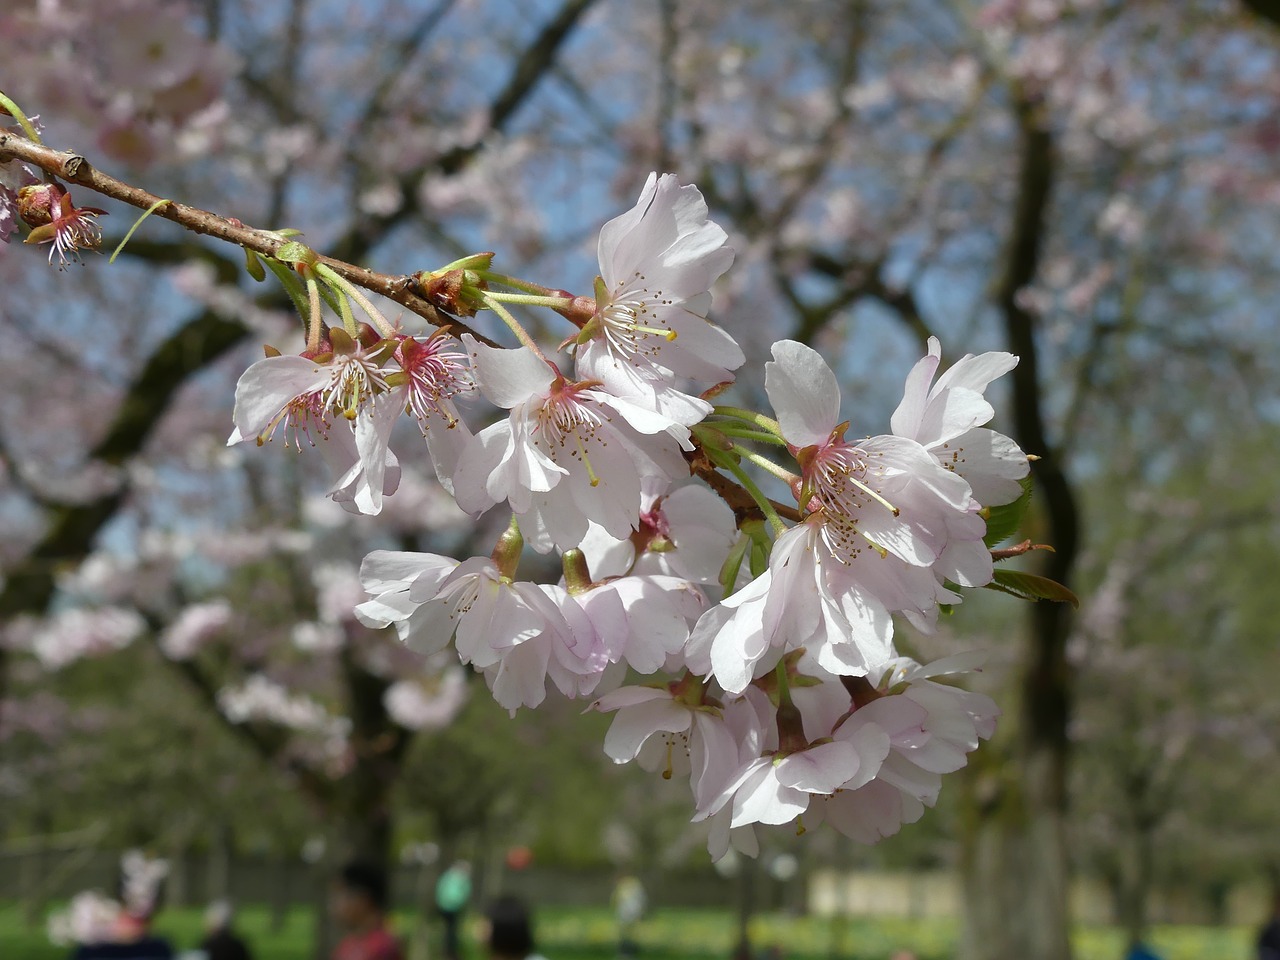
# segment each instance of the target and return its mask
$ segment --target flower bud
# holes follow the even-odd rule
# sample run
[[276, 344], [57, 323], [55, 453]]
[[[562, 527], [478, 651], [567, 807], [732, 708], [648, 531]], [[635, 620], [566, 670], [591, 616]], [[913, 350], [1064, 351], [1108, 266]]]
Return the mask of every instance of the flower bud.
[[40, 183], [21, 187], [18, 192], [18, 207], [21, 218], [29, 226], [34, 228], [51, 224], [58, 214], [62, 198], [67, 191], [57, 183]]

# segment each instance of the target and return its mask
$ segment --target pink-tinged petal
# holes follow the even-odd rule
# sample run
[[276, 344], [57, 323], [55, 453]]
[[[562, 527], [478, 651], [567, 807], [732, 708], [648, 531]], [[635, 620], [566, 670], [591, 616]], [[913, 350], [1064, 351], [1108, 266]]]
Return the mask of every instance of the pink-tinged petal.
[[810, 801], [807, 794], [802, 791], [782, 785], [776, 777], [773, 758], [762, 758], [748, 767], [748, 774], [741, 781], [734, 795], [731, 826], [738, 827], [753, 823], [778, 825], [792, 821], [806, 810]]
[[[638, 225], [651, 205], [657, 192], [658, 175], [652, 171], [648, 177], [637, 202], [631, 209], [607, 222], [601, 229], [598, 241], [598, 258], [602, 279], [611, 291], [624, 277], [618, 275], [615, 265], [618, 261], [618, 250], [621, 243]], [[622, 269], [626, 269], [626, 265], [619, 264]]]
[[700, 809], [715, 798], [733, 778], [738, 763], [738, 745], [724, 720], [704, 710], [699, 710], [692, 713], [693, 724], [690, 745], [691, 784], [696, 809]]
[[500, 662], [496, 668], [488, 668], [485, 673], [495, 700], [513, 716], [520, 706], [537, 707], [546, 697], [546, 677], [550, 651], [549, 644], [530, 642], [515, 646]]
[[928, 354], [916, 363], [908, 375], [905, 385], [903, 398], [891, 418], [891, 432], [899, 436], [916, 438], [928, 403], [930, 387], [940, 361], [940, 343], [936, 337], [929, 337], [928, 342]]
[[796, 447], [819, 445], [827, 441], [832, 431], [839, 424], [840, 394], [835, 375], [819, 354], [811, 348], [796, 341], [782, 340], [772, 346], [773, 361], [766, 363], [766, 391], [786, 440]]
[[257, 437], [288, 404], [298, 397], [319, 391], [329, 383], [330, 370], [309, 359], [293, 355], [281, 355], [257, 361], [242, 374], [236, 385], [233, 419], [239, 435], [229, 442]]
[[692, 720], [692, 712], [687, 708], [676, 704], [668, 695], [665, 699], [646, 702], [619, 711], [606, 734], [603, 751], [616, 763], [624, 763], [635, 759], [644, 743], [654, 734], [660, 732], [680, 733], [689, 730]]
[[871, 782], [876, 776], [892, 748], [892, 742], [888, 734], [876, 724], [868, 724], [851, 732], [848, 737], [842, 739], [856, 750], [860, 759], [859, 767], [853, 776], [842, 786], [847, 790], [855, 790]]
[[652, 435], [667, 432], [686, 450], [694, 450], [687, 425], [677, 424], [665, 415], [622, 397], [616, 397], [600, 391], [591, 391], [588, 395], [593, 399], [617, 412], [629, 426], [641, 434]]
[[979, 428], [957, 437], [944, 446], [933, 447], [932, 451], [944, 465], [964, 478], [970, 485], [974, 499], [984, 506], [996, 506], [1011, 502], [1022, 494], [1022, 486], [1018, 481], [1027, 476], [1030, 468], [1027, 456], [1011, 438], [992, 430]]
[[825, 802], [823, 818], [841, 833], [861, 843], [871, 844], [898, 833], [904, 820], [904, 799], [902, 793], [891, 785], [878, 781], [872, 781], [856, 791], [844, 792]]
[[931, 806], [936, 800], [941, 788], [941, 778], [940, 774], [922, 769], [905, 757], [895, 752], [891, 752], [882, 765], [876, 779], [895, 786], [905, 794]]
[[363, 560], [360, 569], [361, 584], [371, 594], [379, 591], [384, 585], [402, 582], [440, 582], [458, 565], [458, 561], [452, 558], [428, 553], [380, 550], [370, 552]]
[[981, 393], [961, 388], [953, 388], [946, 391], [930, 402], [913, 438], [934, 448], [974, 428], [990, 421], [994, 415], [994, 409]]
[[830, 794], [854, 777], [861, 763], [858, 751], [849, 743], [834, 740], [787, 756], [776, 765], [775, 775], [780, 784], [809, 793]]
[[510, 420], [502, 420], [487, 427], [474, 437], [462, 452], [453, 479], [456, 500], [460, 508], [475, 518], [505, 497], [505, 489], [498, 491], [499, 497], [489, 491], [489, 484], [501, 464], [512, 456], [513, 446], [512, 426]]
[[485, 397], [497, 406], [509, 409], [533, 397], [545, 396], [556, 375], [550, 366], [527, 348], [509, 349], [490, 347], [481, 343], [469, 334], [463, 334], [461, 339], [470, 357], [478, 386]]
[[967, 355], [953, 365], [939, 377], [934, 389], [935, 394], [947, 389], [965, 388], [982, 394], [991, 382], [1014, 369], [1018, 365], [1019, 357], [1005, 352], [988, 352], [975, 356]]
[[[969, 651], [936, 660], [924, 665], [914, 665], [913, 669], [904, 670], [900, 679], [914, 680], [980, 671], [990, 659], [990, 651]], [[901, 682], [896, 678], [893, 683]], [[911, 660], [904, 663], [910, 664]]]
[[454, 493], [453, 477], [463, 453], [474, 437], [466, 424], [456, 414], [452, 420], [439, 415], [430, 415], [424, 419], [425, 439], [436, 476], [442, 487], [450, 494]]
[[362, 468], [362, 475], [354, 491], [353, 503], [360, 512], [367, 515], [375, 515], [381, 512], [383, 496], [392, 494], [398, 488], [400, 476], [398, 461], [388, 448], [390, 434], [403, 409], [403, 395], [391, 394], [375, 398], [356, 419], [354, 426], [356, 449]]
[[896, 743], [922, 741], [923, 727], [928, 718], [928, 712], [914, 701], [902, 696], [885, 696], [859, 708], [836, 730], [835, 737], [839, 739], [849, 738], [865, 725], [873, 724], [881, 729]]
[[608, 712], [660, 700], [671, 701], [671, 694], [667, 690], [653, 687], [633, 686], [626, 686], [618, 689], [597, 699], [584, 712], [591, 711]]
[[420, 606], [409, 598], [407, 589], [397, 593], [387, 593], [356, 605], [353, 610], [356, 620], [364, 626], [374, 629], [379, 629], [387, 627], [394, 623], [408, 619]]

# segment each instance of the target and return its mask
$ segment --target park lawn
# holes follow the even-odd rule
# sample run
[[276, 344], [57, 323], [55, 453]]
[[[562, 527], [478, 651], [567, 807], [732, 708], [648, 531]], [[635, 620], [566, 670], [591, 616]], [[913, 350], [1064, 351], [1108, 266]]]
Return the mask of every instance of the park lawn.
[[[754, 919], [751, 936], [758, 949], [777, 944], [789, 960], [827, 960], [835, 955], [850, 960], [887, 960], [897, 950], [912, 950], [920, 960], [951, 960], [958, 935], [957, 923], [947, 920], [927, 920], [850, 918], [842, 924], [819, 918], [797, 918], [771, 913]], [[729, 911], [664, 909], [644, 921], [638, 934], [646, 960], [710, 960], [728, 957], [737, 936], [733, 915]], [[614, 960], [616, 931], [610, 911], [599, 908], [548, 908], [538, 913], [537, 928], [541, 951], [552, 960]], [[1251, 935], [1247, 929], [1171, 926], [1157, 928], [1151, 941], [1164, 960], [1249, 960]], [[239, 914], [237, 927], [254, 948], [256, 960], [311, 960], [312, 916], [303, 908], [291, 912], [278, 932], [271, 929], [271, 917], [266, 909], [247, 907]], [[42, 927], [27, 929], [16, 905], [0, 905], [0, 957], [4, 960], [65, 960], [71, 951], [50, 945]], [[1119, 960], [1123, 955], [1122, 933], [1111, 928], [1080, 928], [1076, 933], [1077, 960]], [[193, 947], [200, 938], [201, 913], [194, 909], [171, 909], [164, 913], [156, 928], [181, 949]], [[414, 927], [414, 917], [397, 915], [397, 929], [406, 933]], [[475, 948], [470, 955], [477, 960], [483, 955]]]

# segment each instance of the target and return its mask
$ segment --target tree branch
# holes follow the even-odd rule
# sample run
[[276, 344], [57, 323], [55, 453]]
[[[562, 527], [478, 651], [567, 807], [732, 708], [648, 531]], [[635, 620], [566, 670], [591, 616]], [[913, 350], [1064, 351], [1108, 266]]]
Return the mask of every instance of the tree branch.
[[[268, 231], [246, 226], [239, 221], [175, 201], [169, 201], [97, 170], [84, 157], [51, 149], [12, 134], [2, 134], [0, 138], [0, 162], [16, 159], [37, 167], [54, 177], [59, 177], [142, 210], [154, 209], [153, 215], [169, 220], [194, 233], [217, 238], [268, 257], [274, 257], [288, 240]], [[469, 332], [484, 342], [493, 343], [458, 320], [440, 310], [417, 294], [417, 283], [412, 277], [381, 274], [338, 259], [321, 255], [318, 260], [352, 283], [401, 304], [436, 327], [451, 326], [456, 333]]]

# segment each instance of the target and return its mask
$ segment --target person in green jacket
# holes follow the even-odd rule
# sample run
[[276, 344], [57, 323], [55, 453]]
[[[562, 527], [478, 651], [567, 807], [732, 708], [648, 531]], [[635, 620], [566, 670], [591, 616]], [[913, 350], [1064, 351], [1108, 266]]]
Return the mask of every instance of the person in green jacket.
[[443, 955], [446, 960], [460, 960], [461, 953], [459, 932], [462, 918], [471, 895], [471, 868], [468, 862], [459, 860], [443, 872], [437, 882], [435, 892], [437, 910], [444, 922], [444, 934]]

